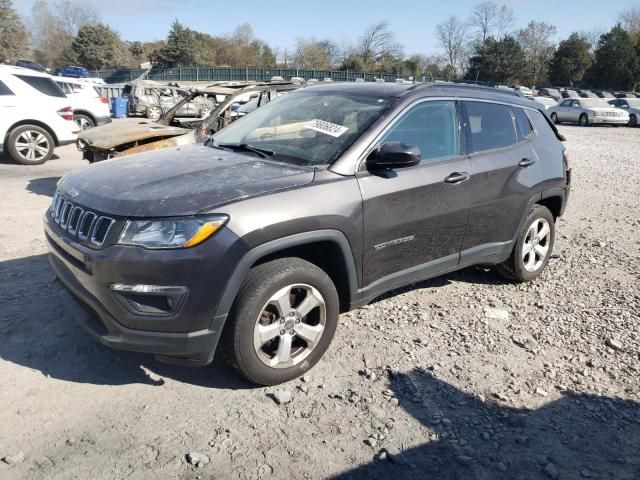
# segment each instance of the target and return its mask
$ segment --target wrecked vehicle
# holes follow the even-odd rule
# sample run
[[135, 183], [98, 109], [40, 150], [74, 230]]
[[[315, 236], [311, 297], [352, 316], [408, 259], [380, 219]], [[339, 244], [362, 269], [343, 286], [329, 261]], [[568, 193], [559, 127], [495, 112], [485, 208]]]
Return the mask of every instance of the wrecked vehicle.
[[183, 117], [196, 117], [203, 118], [208, 116], [217, 102], [206, 94], [200, 95], [185, 103], [180, 103], [191, 94], [188, 90], [176, 87], [164, 85], [154, 81], [144, 80], [138, 80], [126, 84], [121, 95], [129, 100], [129, 115], [141, 115], [156, 121], [177, 104], [182, 104], [176, 116]]
[[[264, 84], [211, 86], [194, 90], [171, 108], [157, 121], [153, 121], [136, 118], [128, 118], [82, 132], [76, 143], [77, 147], [83, 154], [83, 158], [91, 163], [131, 154], [174, 146], [178, 146], [204, 142], [208, 136], [220, 130], [240, 116], [233, 109], [242, 101], [247, 102], [252, 99], [257, 99], [255, 108], [281, 95], [301, 87], [291, 83], [279, 83], [277, 84]], [[193, 103], [195, 99], [205, 95], [209, 98], [215, 98], [217, 103], [206, 119], [184, 119], [179, 114], [187, 104]]]

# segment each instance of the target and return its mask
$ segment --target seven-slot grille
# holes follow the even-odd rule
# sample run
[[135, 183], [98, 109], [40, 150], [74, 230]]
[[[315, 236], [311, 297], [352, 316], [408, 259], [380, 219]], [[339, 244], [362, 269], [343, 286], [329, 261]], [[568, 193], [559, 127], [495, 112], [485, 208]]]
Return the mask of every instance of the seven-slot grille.
[[88, 243], [98, 247], [102, 246], [111, 228], [116, 221], [112, 218], [103, 216], [83, 208], [67, 200], [57, 191], [54, 196], [52, 205], [50, 209], [51, 218], [61, 229], [66, 231], [70, 236], [75, 237], [82, 242]]

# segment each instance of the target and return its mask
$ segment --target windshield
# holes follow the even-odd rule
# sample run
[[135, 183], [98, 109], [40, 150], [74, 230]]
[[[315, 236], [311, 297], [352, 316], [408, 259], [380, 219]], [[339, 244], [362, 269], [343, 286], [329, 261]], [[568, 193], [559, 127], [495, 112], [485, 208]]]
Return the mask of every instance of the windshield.
[[306, 92], [300, 91], [279, 98], [262, 106], [255, 111], [232, 124], [215, 135], [214, 140], [217, 145], [244, 145], [273, 152], [275, 159], [307, 165], [328, 165], [334, 161], [388, 108], [389, 99], [335, 92]]
[[588, 98], [590, 99], [581, 99], [580, 102], [582, 107], [591, 108], [601, 107], [610, 108], [610, 105], [605, 101], [601, 99], [594, 99]]

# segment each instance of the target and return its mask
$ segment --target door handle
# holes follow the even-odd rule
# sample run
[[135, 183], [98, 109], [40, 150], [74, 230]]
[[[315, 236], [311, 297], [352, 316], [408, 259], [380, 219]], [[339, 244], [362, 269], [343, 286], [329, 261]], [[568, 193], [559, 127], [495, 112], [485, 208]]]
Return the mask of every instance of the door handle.
[[468, 172], [454, 172], [444, 179], [446, 183], [455, 184], [460, 183], [470, 178]]
[[519, 163], [519, 166], [522, 167], [527, 167], [533, 165], [535, 162], [535, 160], [527, 158], [523, 158]]

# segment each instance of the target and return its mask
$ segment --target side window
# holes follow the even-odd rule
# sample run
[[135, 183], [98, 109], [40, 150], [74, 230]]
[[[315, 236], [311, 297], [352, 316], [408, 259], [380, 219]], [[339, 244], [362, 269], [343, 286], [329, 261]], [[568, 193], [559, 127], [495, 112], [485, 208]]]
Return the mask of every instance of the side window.
[[1, 81], [0, 82], [0, 95], [5, 96], [10, 96], [15, 94], [6, 86], [6, 84]]
[[26, 83], [33, 88], [37, 90], [41, 93], [48, 96], [65, 98], [66, 96], [62, 90], [51, 78], [27, 75], [14, 75], [18, 78]]
[[515, 107], [512, 107], [512, 111], [514, 116], [518, 138], [519, 142], [525, 139], [534, 131], [527, 115], [523, 109]]
[[410, 109], [384, 136], [380, 143], [396, 141], [420, 147], [423, 163], [434, 160], [459, 155], [459, 135], [457, 115], [455, 101], [427, 101]]
[[476, 152], [506, 147], [517, 143], [517, 139], [511, 112], [509, 107], [505, 105], [481, 102], [464, 102], [469, 120], [472, 152]]

